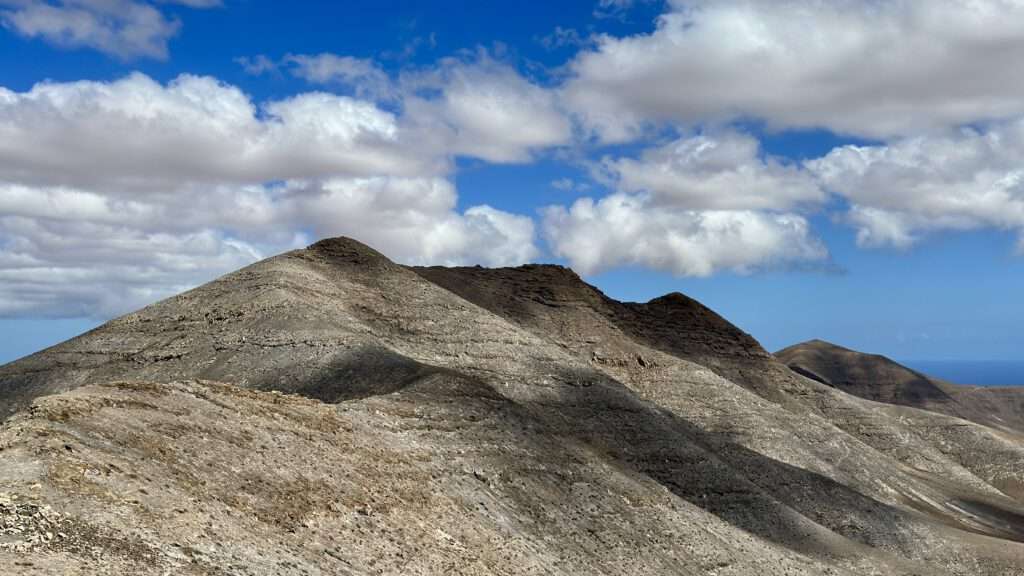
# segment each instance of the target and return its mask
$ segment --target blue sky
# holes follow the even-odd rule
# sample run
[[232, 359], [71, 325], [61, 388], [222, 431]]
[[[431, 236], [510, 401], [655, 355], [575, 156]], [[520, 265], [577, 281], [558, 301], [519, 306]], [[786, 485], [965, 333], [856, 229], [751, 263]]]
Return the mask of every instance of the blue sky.
[[1018, 360], [1024, 278], [1024, 75], [1015, 63], [1024, 52], [1024, 5], [1016, 2], [696, 1], [589, 1], [528, 4], [467, 2], [281, 3], [256, 1], [0, 0], [0, 361], [11, 360], [252, 261], [330, 235], [351, 234], [405, 263], [512, 265], [534, 260], [571, 265], [612, 297], [640, 302], [677, 289], [703, 301], [773, 349], [816, 337], [902, 359]]

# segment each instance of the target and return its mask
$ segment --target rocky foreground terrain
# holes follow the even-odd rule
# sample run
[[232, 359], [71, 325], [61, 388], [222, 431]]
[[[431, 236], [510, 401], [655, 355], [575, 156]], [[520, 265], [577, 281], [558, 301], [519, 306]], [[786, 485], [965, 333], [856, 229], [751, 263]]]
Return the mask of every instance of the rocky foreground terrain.
[[926, 402], [915, 405], [899, 387], [871, 399], [813, 366], [793, 371], [728, 322], [686, 296], [674, 293], [644, 304], [616, 303], [561, 266], [528, 266], [511, 269], [402, 267], [352, 239], [333, 239], [269, 259], [100, 327], [74, 339], [0, 369], [0, 574], [281, 574], [285, 575], [452, 574], [973, 575], [1024, 574], [1024, 435], [1006, 412], [1001, 426]]

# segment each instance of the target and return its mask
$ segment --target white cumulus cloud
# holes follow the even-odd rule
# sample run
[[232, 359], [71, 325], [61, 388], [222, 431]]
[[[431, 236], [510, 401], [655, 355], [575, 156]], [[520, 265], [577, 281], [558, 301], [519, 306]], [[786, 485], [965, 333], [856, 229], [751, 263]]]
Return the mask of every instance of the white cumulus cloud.
[[32, 314], [110, 316], [184, 289], [259, 258], [327, 236], [345, 234], [360, 238], [402, 263], [519, 264], [537, 256], [533, 219], [479, 205], [460, 210], [451, 177], [453, 148], [425, 146], [418, 127], [400, 112], [386, 112], [370, 101], [320, 92], [305, 93], [281, 100], [256, 104], [241, 90], [208, 77], [182, 76], [166, 84], [138, 74], [111, 82], [42, 83], [22, 93], [0, 88], [0, 302], [0, 315]]
[[761, 155], [759, 142], [753, 137], [737, 133], [683, 137], [667, 144], [645, 150], [638, 159], [626, 158], [604, 161], [604, 168], [610, 172], [620, 191], [649, 193], [654, 204], [678, 206], [693, 210], [716, 209], [784, 210], [803, 205], [821, 203], [825, 198], [825, 194], [813, 177], [799, 166], [788, 165], [778, 159]]
[[27, 183], [140, 187], [160, 186], [182, 180], [252, 182], [302, 177], [345, 175], [363, 176], [378, 173], [418, 174], [444, 168], [435, 156], [411, 153], [400, 143], [398, 119], [369, 102], [323, 93], [308, 93], [257, 106], [240, 90], [209, 77], [181, 76], [165, 86], [139, 73], [113, 82], [41, 83], [26, 92], [16, 93], [0, 88], [0, 178]]
[[248, 73], [257, 74], [282, 69], [313, 84], [342, 89], [362, 99], [391, 104], [400, 109], [404, 126], [421, 148], [434, 151], [440, 149], [449, 154], [473, 157], [496, 163], [523, 163], [531, 161], [542, 150], [572, 143], [573, 128], [569, 113], [562, 108], [555, 90], [540, 85], [523, 76], [510, 64], [497, 60], [484, 50], [457, 58], [448, 58], [427, 69], [406, 71], [394, 79], [372, 60], [326, 53], [311, 55], [290, 53], [277, 62], [264, 55], [235, 59]]
[[606, 36], [599, 38], [597, 48], [581, 52], [570, 65], [572, 77], [563, 88], [565, 100], [588, 127], [607, 142], [634, 139], [649, 125], [663, 122], [696, 124], [756, 118], [775, 128], [822, 127], [839, 133], [875, 137], [903, 136], [989, 119], [1007, 118], [1024, 113], [1024, 76], [1015, 74], [1024, 45], [1024, 3], [1019, 0], [880, 0], [867, 2], [858, 0], [673, 0], [654, 32], [621, 38]]
[[827, 250], [814, 236], [806, 218], [795, 211], [816, 207], [825, 200], [825, 193], [811, 174], [804, 169], [761, 154], [758, 140], [738, 132], [683, 137], [642, 151], [637, 158], [605, 158], [600, 166], [601, 177], [617, 190], [603, 199], [581, 198], [568, 207], [548, 207], [544, 213], [544, 235], [555, 254], [566, 258], [579, 271], [589, 274], [621, 266], [641, 266], [685, 276], [706, 276], [724, 270], [744, 273], [762, 269], [792, 266], [827, 258]]
[[813, 236], [806, 218], [795, 214], [777, 214], [743, 210], [712, 210], [702, 211], [653, 206], [647, 196], [615, 193], [596, 202], [590, 198], [579, 199], [570, 207], [548, 207], [544, 215], [545, 236], [554, 253], [567, 259], [572, 267], [583, 274], [591, 274], [622, 266], [640, 266], [684, 276], [707, 276], [723, 270], [746, 273], [762, 269], [799, 264], [827, 258], [827, 251]]
[[994, 124], [983, 129], [961, 129], [944, 133], [896, 140], [884, 145], [839, 147], [820, 159], [807, 164], [829, 190], [846, 198], [852, 206], [847, 220], [858, 229], [858, 242], [863, 246], [874, 247], [888, 245], [903, 248], [911, 246], [924, 234], [934, 231], [994, 228], [1024, 232], [1024, 120]]
[[398, 178], [379, 177], [360, 179], [337, 179], [314, 183], [296, 182], [289, 184], [287, 194], [280, 200], [280, 212], [284, 218], [309, 229], [318, 237], [348, 235], [369, 243], [401, 262], [413, 264], [456, 264], [470, 262], [499, 266], [526, 262], [537, 256], [532, 218], [502, 212], [488, 206], [474, 206], [461, 213], [456, 211], [457, 193], [451, 182], [444, 178]]
[[457, 154], [472, 156], [496, 163], [520, 163], [530, 161], [536, 152], [549, 147], [569, 144], [572, 138], [572, 124], [552, 91], [529, 81], [506, 64], [482, 56], [474, 61], [448, 60], [436, 70], [408, 81], [405, 89], [411, 93], [405, 97], [406, 115], [419, 126], [420, 133], [442, 139], [445, 146]]

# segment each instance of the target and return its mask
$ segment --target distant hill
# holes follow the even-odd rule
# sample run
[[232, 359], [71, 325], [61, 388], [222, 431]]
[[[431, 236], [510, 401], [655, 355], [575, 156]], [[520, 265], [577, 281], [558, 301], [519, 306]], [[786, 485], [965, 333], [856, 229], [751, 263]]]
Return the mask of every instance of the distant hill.
[[1010, 428], [1024, 433], [1024, 388], [1008, 387], [985, 387], [958, 385], [925, 375], [883, 356], [858, 352], [820, 340], [814, 340], [789, 347], [776, 353], [776, 357], [798, 373], [851, 394], [871, 400], [920, 408], [958, 417], [998, 428]]
[[[353, 239], [334, 238], [268, 259], [0, 368], [0, 574], [391, 575], [716, 575], [720, 576], [1020, 574], [1024, 567], [1024, 435], [931, 411], [865, 400], [844, 390], [825, 369], [798, 375], [721, 316], [678, 292], [640, 304], [614, 301], [564, 267], [535, 265], [501, 269], [405, 267]], [[959, 403], [960, 392], [893, 370], [885, 399], [928, 404]]]

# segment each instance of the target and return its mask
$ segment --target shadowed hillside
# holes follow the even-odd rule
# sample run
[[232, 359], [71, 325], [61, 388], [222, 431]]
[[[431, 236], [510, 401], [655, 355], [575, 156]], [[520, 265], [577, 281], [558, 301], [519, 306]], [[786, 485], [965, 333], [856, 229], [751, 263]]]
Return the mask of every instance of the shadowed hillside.
[[930, 411], [864, 400], [825, 381], [796, 375], [752, 338], [694, 300], [675, 293], [641, 304], [615, 302], [564, 267], [530, 266], [508, 269], [402, 267], [354, 240], [339, 238], [271, 258], [102, 326], [73, 340], [0, 368], [0, 550], [0, 565], [18, 565], [21, 573], [226, 574], [1015, 574], [1024, 568], [1024, 437]]

